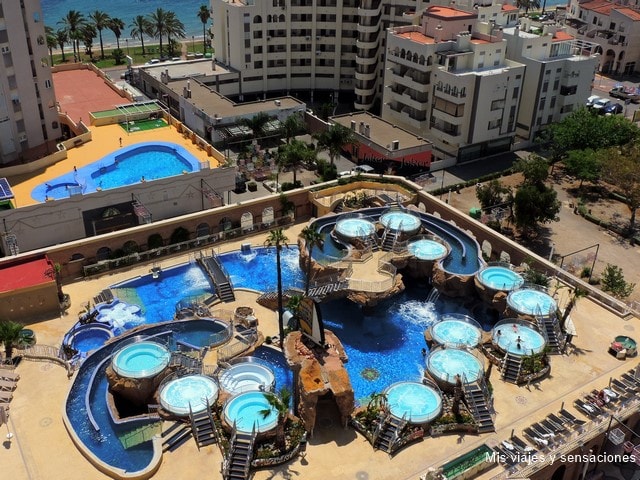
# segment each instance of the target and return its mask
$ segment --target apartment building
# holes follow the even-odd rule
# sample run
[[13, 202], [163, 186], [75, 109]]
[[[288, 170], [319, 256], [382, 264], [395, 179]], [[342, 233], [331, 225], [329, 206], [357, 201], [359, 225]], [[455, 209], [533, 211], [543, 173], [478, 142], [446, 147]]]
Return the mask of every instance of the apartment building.
[[510, 149], [516, 130], [516, 120], [521, 100], [525, 71], [524, 64], [507, 59], [507, 42], [503, 37], [500, 21], [504, 21], [500, 5], [492, 10], [483, 12], [486, 21], [478, 21], [479, 13], [451, 7], [429, 7], [422, 16], [420, 26], [409, 26], [390, 29], [387, 39], [387, 55], [385, 69], [382, 117], [387, 121], [424, 136], [433, 142], [433, 160], [451, 164]]
[[39, 1], [0, 1], [0, 92], [0, 165], [18, 161], [28, 161], [53, 151], [55, 140], [61, 135], [50, 67], [43, 20]]
[[605, 0], [583, 1], [571, 0], [567, 9], [566, 22], [567, 32], [579, 39], [598, 45], [596, 52], [600, 54], [597, 67], [598, 71], [606, 74], [629, 75], [640, 70], [640, 8], [637, 1], [623, 2], [613, 2]]

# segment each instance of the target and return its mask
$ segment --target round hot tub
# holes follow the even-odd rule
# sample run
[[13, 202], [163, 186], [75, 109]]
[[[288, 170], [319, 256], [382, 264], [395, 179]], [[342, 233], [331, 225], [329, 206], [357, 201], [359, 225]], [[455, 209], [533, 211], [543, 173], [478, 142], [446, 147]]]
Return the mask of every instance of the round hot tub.
[[437, 417], [440, 413], [442, 408], [442, 400], [439, 393], [433, 388], [417, 382], [399, 382], [387, 388], [385, 392], [387, 398], [386, 402], [389, 408], [391, 414], [398, 418], [404, 418], [408, 421], [414, 423], [425, 423], [430, 421]]
[[474, 320], [466, 315], [452, 314], [444, 314], [440, 322], [435, 323], [431, 327], [431, 335], [434, 341], [442, 345], [454, 344], [471, 348], [475, 347], [480, 343], [481, 337], [481, 329], [479, 324]]
[[387, 229], [410, 233], [416, 232], [421, 226], [421, 220], [416, 216], [403, 212], [388, 212], [380, 215], [380, 223]]
[[275, 382], [274, 372], [264, 365], [252, 361], [250, 362], [243, 362], [235, 364], [223, 371], [219, 376], [219, 380], [221, 388], [232, 394], [255, 390], [262, 391], [271, 389]]
[[524, 282], [524, 278], [519, 274], [509, 268], [500, 266], [488, 266], [479, 271], [477, 275], [477, 278], [480, 283], [486, 287], [496, 290], [510, 291], [521, 287]]
[[540, 315], [547, 316], [551, 313], [555, 313], [557, 306], [556, 301], [548, 294], [542, 291], [535, 289], [525, 288], [513, 291], [507, 296], [507, 303], [509, 307], [520, 314], [531, 315]]
[[438, 260], [445, 257], [448, 253], [448, 249], [447, 246], [434, 240], [426, 239], [422, 239], [418, 240], [412, 241], [408, 243], [408, 252], [419, 260]]
[[374, 223], [363, 218], [348, 218], [336, 221], [335, 232], [341, 237], [349, 239], [357, 239], [366, 238], [375, 233], [375, 227]]
[[114, 354], [112, 362], [112, 367], [115, 372], [122, 377], [133, 378], [147, 378], [156, 375], [162, 371], [168, 366], [171, 354], [167, 348], [157, 343], [148, 341], [143, 341], [126, 346]]
[[190, 375], [172, 380], [165, 384], [160, 393], [160, 403], [164, 409], [176, 415], [181, 416], [189, 415], [190, 411], [194, 413], [204, 411], [208, 406], [212, 406], [217, 399], [219, 390], [215, 381], [208, 377], [203, 375]]
[[[235, 425], [237, 431], [248, 433], [252, 432], [254, 428], [256, 432], [265, 432], [271, 430], [277, 426], [278, 418], [278, 412], [270, 406], [268, 400], [262, 392], [251, 391], [239, 394], [227, 401], [223, 409], [223, 416], [228, 425]], [[261, 413], [266, 410], [270, 410], [270, 412], [266, 417]]]
[[530, 355], [540, 353], [544, 350], [546, 343], [543, 336], [533, 328], [522, 323], [522, 321], [514, 323], [507, 322], [496, 325], [492, 331], [492, 341], [502, 351], [521, 356]]
[[450, 384], [456, 384], [456, 375], [460, 375], [465, 377], [467, 382], [472, 382], [478, 379], [483, 373], [483, 367], [480, 361], [473, 355], [465, 350], [453, 348], [436, 349], [431, 352], [427, 360], [427, 368], [430, 374], [435, 378]]
[[113, 337], [113, 333], [111, 329], [105, 325], [96, 323], [94, 324], [82, 325], [75, 329], [69, 338], [69, 342], [74, 349], [81, 353], [87, 353], [97, 349], [104, 345], [107, 341]]

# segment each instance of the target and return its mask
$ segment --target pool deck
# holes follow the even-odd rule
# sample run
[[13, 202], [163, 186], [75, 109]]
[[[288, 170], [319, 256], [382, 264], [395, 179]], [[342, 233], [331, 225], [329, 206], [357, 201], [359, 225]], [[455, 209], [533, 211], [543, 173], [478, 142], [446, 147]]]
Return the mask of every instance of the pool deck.
[[[610, 376], [618, 376], [638, 364], [638, 358], [620, 362], [606, 352], [615, 335], [636, 335], [640, 329], [637, 318], [621, 319], [587, 299], [581, 299], [571, 316], [578, 332], [573, 342], [575, 347], [568, 355], [552, 357], [551, 376], [528, 386], [520, 387], [500, 381], [497, 370], [492, 377], [495, 396], [496, 432], [479, 436], [454, 434], [424, 441], [404, 449], [392, 458], [382, 451], [374, 451], [369, 443], [351, 428], [342, 429], [332, 413], [319, 412], [314, 436], [309, 441], [306, 457], [280, 467], [254, 472], [254, 480], [270, 480], [298, 478], [305, 480], [347, 479], [374, 480], [415, 480], [430, 467], [437, 467], [484, 443], [493, 444], [508, 438], [513, 429], [519, 436], [523, 428], [553, 412], [557, 413], [562, 403], [579, 418], [586, 418], [572, 408], [573, 400], [592, 389], [607, 386]], [[45, 480], [52, 479], [79, 480], [109, 478], [96, 470], [76, 449], [64, 427], [61, 416], [65, 397], [71, 384], [64, 369], [54, 364], [24, 361], [16, 368], [21, 377], [10, 407], [9, 430], [15, 435], [11, 441], [4, 441], [0, 456], [4, 476], [13, 480]], [[68, 314], [28, 325], [36, 332], [39, 344], [58, 345], [65, 332], [75, 323], [80, 306], [108, 285], [148, 272], [150, 264], [63, 286], [74, 302]], [[178, 478], [218, 478], [222, 458], [216, 444], [198, 451], [194, 442], [188, 442], [174, 452], [164, 454], [162, 464], [154, 479], [167, 480]], [[238, 291], [236, 303], [220, 305], [227, 310], [233, 310], [236, 306], [249, 305], [255, 309], [261, 331], [266, 335], [275, 335], [277, 331], [275, 313], [253, 304], [257, 294]], [[263, 244], [263, 234], [219, 246], [222, 252], [239, 249], [241, 243]], [[187, 253], [162, 260], [162, 266], [187, 262]], [[286, 230], [286, 234], [292, 241], [304, 226], [300, 224]], [[489, 479], [503, 471], [502, 466], [497, 466], [478, 478]], [[2, 426], [2, 439], [6, 434], [6, 427]]]
[[172, 126], [144, 131], [127, 133], [119, 124], [90, 128], [93, 140], [76, 148], [68, 149], [68, 158], [48, 167], [28, 174], [13, 176], [8, 179], [15, 196], [15, 203], [17, 208], [42, 203], [30, 197], [32, 190], [39, 185], [65, 174], [72, 172], [74, 166], [79, 168], [92, 163], [120, 149], [119, 139], [122, 139], [122, 147], [127, 147], [138, 143], [149, 142], [171, 142], [182, 146], [191, 154], [200, 161], [209, 161], [212, 168], [218, 167], [217, 159], [208, 156], [206, 152], [181, 134]]

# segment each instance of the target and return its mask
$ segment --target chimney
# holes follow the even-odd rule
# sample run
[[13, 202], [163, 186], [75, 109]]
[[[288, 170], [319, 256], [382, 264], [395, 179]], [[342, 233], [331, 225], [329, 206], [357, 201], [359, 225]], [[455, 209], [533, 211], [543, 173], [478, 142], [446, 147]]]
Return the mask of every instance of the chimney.
[[368, 124], [366, 124], [364, 128], [364, 133], [365, 137], [369, 138], [370, 136], [370, 125]]
[[399, 140], [393, 140], [392, 143], [392, 150], [398, 150], [399, 148]]
[[442, 35], [442, 31], [443, 29], [441, 24], [439, 22], [435, 29], [434, 36], [434, 42], [436, 43], [440, 43]]
[[363, 121], [361, 121], [359, 125], [359, 132], [360, 134], [364, 134], [365, 130], [365, 125]]
[[351, 130], [354, 131], [356, 130], [356, 122], [355, 120], [351, 120]]

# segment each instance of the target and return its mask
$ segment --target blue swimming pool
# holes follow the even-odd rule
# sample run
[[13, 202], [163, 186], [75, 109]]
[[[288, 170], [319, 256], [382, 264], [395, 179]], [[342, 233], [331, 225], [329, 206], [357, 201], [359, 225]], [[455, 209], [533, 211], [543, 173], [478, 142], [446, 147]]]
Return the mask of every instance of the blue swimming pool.
[[375, 232], [375, 225], [370, 221], [363, 218], [347, 218], [345, 219], [339, 219], [336, 223], [336, 233], [347, 238], [363, 238], [367, 237]]
[[492, 330], [492, 340], [501, 350], [517, 355], [530, 355], [542, 352], [546, 344], [543, 336], [531, 326], [526, 325], [520, 321], [516, 321], [517, 323], [501, 322]]
[[[241, 432], [250, 432], [255, 429], [256, 432], [265, 432], [275, 428], [278, 420], [278, 414], [276, 409], [270, 406], [263, 392], [257, 392], [253, 391], [239, 394], [228, 400], [223, 408], [223, 416], [228, 425], [235, 425], [236, 429]], [[267, 410], [271, 410], [266, 416], [262, 413]]]
[[509, 307], [522, 314], [529, 315], [541, 315], [546, 316], [551, 314], [555, 314], [557, 308], [557, 304], [553, 297], [546, 293], [537, 289], [529, 288], [524, 288], [511, 292], [507, 298], [507, 303]]
[[477, 275], [478, 279], [483, 285], [496, 290], [504, 290], [509, 291], [520, 287], [524, 283], [524, 279], [521, 275], [507, 267], [497, 266], [489, 266], [480, 270]]
[[168, 349], [162, 345], [152, 342], [143, 341], [126, 346], [114, 354], [112, 361], [112, 366], [115, 372], [122, 377], [133, 378], [147, 378], [156, 375], [162, 371], [168, 366], [171, 355]]
[[254, 351], [251, 356], [255, 357], [268, 363], [269, 367], [275, 376], [275, 388], [277, 392], [284, 387], [293, 393], [293, 373], [289, 367], [282, 352], [268, 346], [263, 345]]
[[88, 165], [53, 179], [36, 187], [32, 192], [32, 198], [41, 202], [47, 199], [58, 199], [67, 198], [73, 195], [92, 193], [99, 190], [106, 190], [147, 181], [159, 179], [199, 170], [199, 161], [183, 147], [177, 144], [166, 142], [155, 142], [153, 143], [141, 143], [120, 149]]
[[380, 222], [385, 227], [394, 230], [399, 230], [405, 232], [415, 232], [421, 227], [421, 220], [416, 216], [409, 213], [393, 211], [391, 212], [385, 213], [380, 216]]
[[399, 382], [386, 389], [387, 401], [391, 414], [398, 418], [407, 420], [414, 423], [423, 423], [431, 421], [440, 414], [442, 407], [442, 399], [438, 391], [431, 387], [418, 382]]
[[209, 406], [214, 405], [218, 397], [218, 386], [213, 379], [203, 375], [190, 375], [177, 378], [166, 383], [160, 391], [159, 396], [161, 405], [168, 411], [179, 416], [187, 416], [191, 412], [195, 413], [203, 411]]

